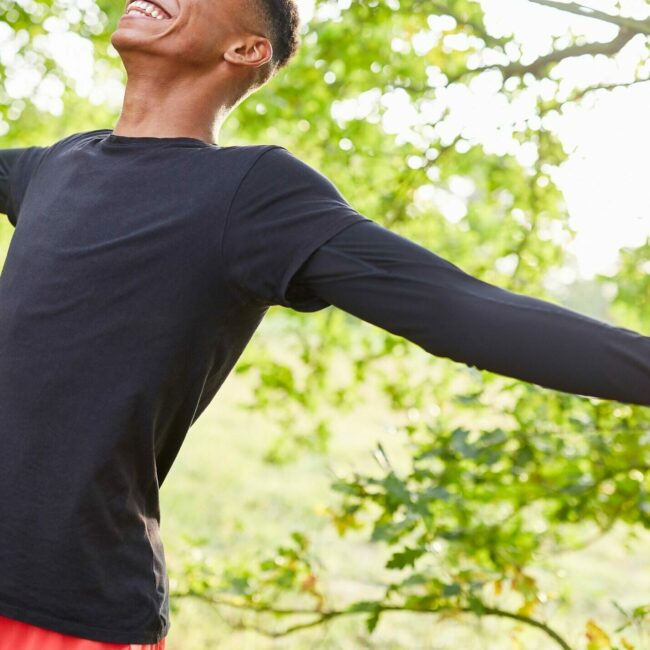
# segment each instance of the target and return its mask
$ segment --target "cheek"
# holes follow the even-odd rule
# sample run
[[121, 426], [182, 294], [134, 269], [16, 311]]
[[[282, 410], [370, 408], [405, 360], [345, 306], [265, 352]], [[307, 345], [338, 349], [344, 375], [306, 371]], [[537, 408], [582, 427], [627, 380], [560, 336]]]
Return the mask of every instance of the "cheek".
[[213, 17], [204, 12], [195, 4], [193, 13], [186, 13], [187, 20], [172, 30], [174, 41], [174, 46], [179, 57], [186, 61], [197, 65], [214, 63], [221, 52], [220, 44], [223, 43], [223, 37], [220, 30]]
[[198, 68], [212, 68], [223, 54], [223, 45], [227, 39], [223, 26], [213, 12], [210, 12], [203, 1], [185, 0], [180, 13], [167, 29], [159, 30], [159, 24], [144, 24], [145, 21], [134, 20], [117, 28], [111, 37], [112, 45], [119, 50], [146, 50], [178, 64]]

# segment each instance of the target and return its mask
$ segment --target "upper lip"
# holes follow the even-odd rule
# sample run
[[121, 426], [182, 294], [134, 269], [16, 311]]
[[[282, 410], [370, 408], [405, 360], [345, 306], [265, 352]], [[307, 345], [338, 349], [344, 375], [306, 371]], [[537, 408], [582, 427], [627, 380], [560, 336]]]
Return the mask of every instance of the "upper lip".
[[[165, 12], [165, 14], [171, 17], [173, 16], [172, 12], [167, 8], [166, 4], [158, 0], [147, 0], [145, 1], [156, 6], [160, 9]], [[129, 0], [127, 7], [127, 11], [130, 6], [136, 0]]]

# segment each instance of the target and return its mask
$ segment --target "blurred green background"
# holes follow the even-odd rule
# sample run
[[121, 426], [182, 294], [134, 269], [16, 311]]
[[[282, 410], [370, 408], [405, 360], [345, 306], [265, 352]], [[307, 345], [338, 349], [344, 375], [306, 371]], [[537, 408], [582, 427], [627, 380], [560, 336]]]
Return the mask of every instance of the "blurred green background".
[[[298, 648], [637, 649], [649, 649], [650, 416], [647, 409], [555, 392], [434, 357], [414, 345], [332, 308], [308, 315], [273, 307], [215, 400], [194, 425], [161, 492], [163, 534], [173, 595], [169, 650]], [[650, 228], [642, 178], [647, 172], [649, 78], [650, 13], [645, 2], [593, 1], [588, 7], [545, 0], [361, 1], [302, 3], [302, 46], [296, 61], [230, 115], [217, 139], [221, 145], [279, 143], [331, 178], [354, 208], [492, 284], [559, 303], [608, 322], [650, 334]], [[124, 6], [102, 0], [0, 0], [0, 133], [3, 147], [48, 144], [77, 131], [113, 127], [118, 117], [125, 79], [119, 58], [108, 42]], [[0, 227], [3, 258], [13, 229], [5, 219]]]

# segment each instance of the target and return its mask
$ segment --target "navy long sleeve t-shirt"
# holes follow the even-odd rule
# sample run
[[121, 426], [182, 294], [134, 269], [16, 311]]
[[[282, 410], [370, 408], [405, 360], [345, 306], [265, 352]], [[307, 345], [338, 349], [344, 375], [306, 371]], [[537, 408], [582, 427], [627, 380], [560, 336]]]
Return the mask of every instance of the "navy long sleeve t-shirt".
[[385, 228], [355, 211], [328, 179], [282, 147], [270, 145], [220, 147], [191, 138], [125, 137], [103, 129], [71, 135], [50, 146], [0, 151], [0, 209], [15, 227], [0, 284], [0, 614], [64, 633], [112, 643], [156, 643], [169, 631], [168, 583], [160, 531], [159, 491], [189, 428], [213, 398], [272, 304], [312, 313], [331, 304], [409, 340], [436, 355], [562, 391], [650, 406], [650, 338], [543, 301], [501, 289], [471, 276], [429, 250]]
[[650, 338], [632, 330], [614, 326], [553, 303], [503, 289], [476, 278], [424, 247], [373, 222], [361, 222], [343, 230], [319, 248], [294, 277], [291, 289], [298, 298], [317, 300], [322, 304], [330, 304], [417, 344], [431, 354], [561, 391], [643, 405], [650, 405]]

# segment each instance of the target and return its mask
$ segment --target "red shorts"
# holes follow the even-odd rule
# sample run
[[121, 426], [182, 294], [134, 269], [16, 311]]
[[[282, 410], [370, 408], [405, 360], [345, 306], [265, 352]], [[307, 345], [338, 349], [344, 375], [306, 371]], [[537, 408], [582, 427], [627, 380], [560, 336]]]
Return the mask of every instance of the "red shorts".
[[0, 616], [0, 649], [5, 650], [128, 650], [165, 650], [165, 639], [153, 644], [127, 644], [102, 642], [75, 637], [39, 627], [20, 621]]

